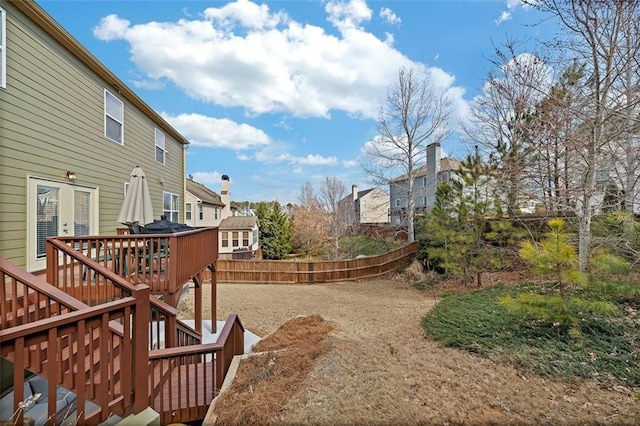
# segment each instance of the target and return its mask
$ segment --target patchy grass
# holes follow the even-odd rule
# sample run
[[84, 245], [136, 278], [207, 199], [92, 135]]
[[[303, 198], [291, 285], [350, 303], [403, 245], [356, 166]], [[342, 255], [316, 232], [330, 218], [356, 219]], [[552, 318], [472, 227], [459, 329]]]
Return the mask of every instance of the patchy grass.
[[333, 330], [333, 326], [325, 321], [319, 314], [310, 316], [293, 318], [282, 325], [274, 332], [257, 343], [252, 350], [258, 354], [242, 360], [235, 378], [229, 389], [220, 396], [215, 407], [217, 417], [215, 425], [264, 425], [277, 417], [293, 395], [301, 388], [315, 360], [328, 349], [324, 341], [327, 334]]
[[505, 286], [501, 285], [470, 293], [451, 296], [444, 299], [423, 319], [422, 326], [428, 334], [447, 346], [459, 348], [491, 358], [506, 359], [520, 366], [540, 374], [568, 379], [581, 378], [593, 378], [608, 385], [640, 386], [640, 314], [636, 305], [619, 305], [625, 315], [614, 319], [606, 319], [595, 316], [586, 317], [582, 326], [583, 336], [578, 339], [570, 337], [566, 332], [551, 325], [524, 319], [509, 313], [498, 304], [500, 296], [515, 295], [521, 292], [549, 292], [543, 286], [530, 284], [518, 286]]

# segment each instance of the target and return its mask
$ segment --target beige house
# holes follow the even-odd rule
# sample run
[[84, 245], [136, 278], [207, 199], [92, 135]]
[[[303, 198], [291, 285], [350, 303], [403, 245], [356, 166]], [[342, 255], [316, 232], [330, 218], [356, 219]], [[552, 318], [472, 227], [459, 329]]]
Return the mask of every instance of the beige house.
[[218, 194], [200, 183], [194, 181], [190, 175], [186, 180], [185, 205], [185, 223], [190, 226], [198, 227], [207, 226], [219, 226], [222, 219], [222, 215], [225, 205]]
[[45, 266], [45, 241], [47, 236], [113, 234], [120, 225], [116, 221], [131, 170], [137, 165], [141, 166], [147, 177], [156, 219], [163, 215], [174, 221], [183, 221], [185, 161], [184, 147], [189, 142], [78, 42], [33, 0], [14, 1], [0, 0], [0, 218], [0, 254], [11, 262], [30, 271], [42, 270]]
[[232, 216], [222, 220], [219, 227], [219, 246], [218, 251], [220, 259], [242, 258], [247, 259], [256, 257], [260, 257], [259, 244], [259, 225], [257, 216]]
[[389, 224], [389, 195], [379, 188], [372, 188], [358, 192], [358, 185], [352, 185], [352, 193], [340, 201], [341, 206], [351, 211], [350, 217], [353, 224]]

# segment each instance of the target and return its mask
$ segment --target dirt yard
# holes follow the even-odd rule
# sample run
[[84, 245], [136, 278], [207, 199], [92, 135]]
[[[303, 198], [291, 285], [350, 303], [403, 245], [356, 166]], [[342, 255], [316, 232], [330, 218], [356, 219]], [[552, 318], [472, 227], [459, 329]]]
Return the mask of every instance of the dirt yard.
[[[414, 289], [403, 280], [389, 278], [360, 282], [307, 285], [218, 285], [218, 319], [225, 319], [230, 313], [238, 313], [245, 327], [259, 335], [266, 335], [294, 316], [318, 314], [335, 326], [328, 338], [329, 351], [317, 359], [304, 385], [281, 411], [280, 416], [273, 421], [278, 424], [445, 424], [547, 424], [551, 425], [600, 424], [638, 424], [640, 420], [640, 399], [632, 390], [623, 388], [605, 389], [592, 382], [566, 383], [526, 373], [508, 365], [442, 346], [426, 337], [420, 325], [421, 319], [435, 304], [432, 296]], [[180, 305], [182, 318], [193, 317], [189, 308], [191, 292]], [[210, 289], [204, 288], [204, 295], [210, 294]]]

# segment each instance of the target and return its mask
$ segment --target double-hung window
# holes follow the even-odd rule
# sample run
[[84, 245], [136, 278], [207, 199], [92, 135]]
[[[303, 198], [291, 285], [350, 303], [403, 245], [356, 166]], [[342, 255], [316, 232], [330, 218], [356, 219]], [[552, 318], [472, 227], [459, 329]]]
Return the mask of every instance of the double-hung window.
[[185, 220], [190, 221], [192, 216], [192, 204], [190, 203], [186, 203], [185, 212]]
[[165, 147], [165, 134], [156, 128], [155, 131], [155, 154], [156, 162], [164, 165], [165, 163], [166, 152]]
[[204, 207], [202, 203], [201, 202], [198, 206], [199, 210], [198, 215], [199, 213], [199, 220], [204, 220]]
[[175, 222], [179, 222], [179, 195], [167, 192], [163, 192], [163, 215], [166, 216], [167, 220]]
[[123, 144], [124, 105], [122, 101], [105, 89], [105, 97], [104, 101], [105, 105], [105, 136], [109, 139], [120, 144]]
[[4, 9], [0, 8], [0, 88], [6, 88], [6, 13]]

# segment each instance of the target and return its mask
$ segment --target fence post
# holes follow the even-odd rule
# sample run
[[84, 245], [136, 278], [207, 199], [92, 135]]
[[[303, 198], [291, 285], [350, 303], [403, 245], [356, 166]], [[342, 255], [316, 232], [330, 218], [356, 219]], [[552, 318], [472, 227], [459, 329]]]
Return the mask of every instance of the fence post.
[[150, 288], [145, 285], [137, 285], [134, 294], [136, 300], [135, 307], [135, 315], [132, 333], [132, 354], [133, 360], [132, 365], [133, 371], [134, 407], [134, 413], [137, 414], [146, 409], [149, 405], [149, 392], [148, 388], [149, 384], [149, 332], [150, 310]]

